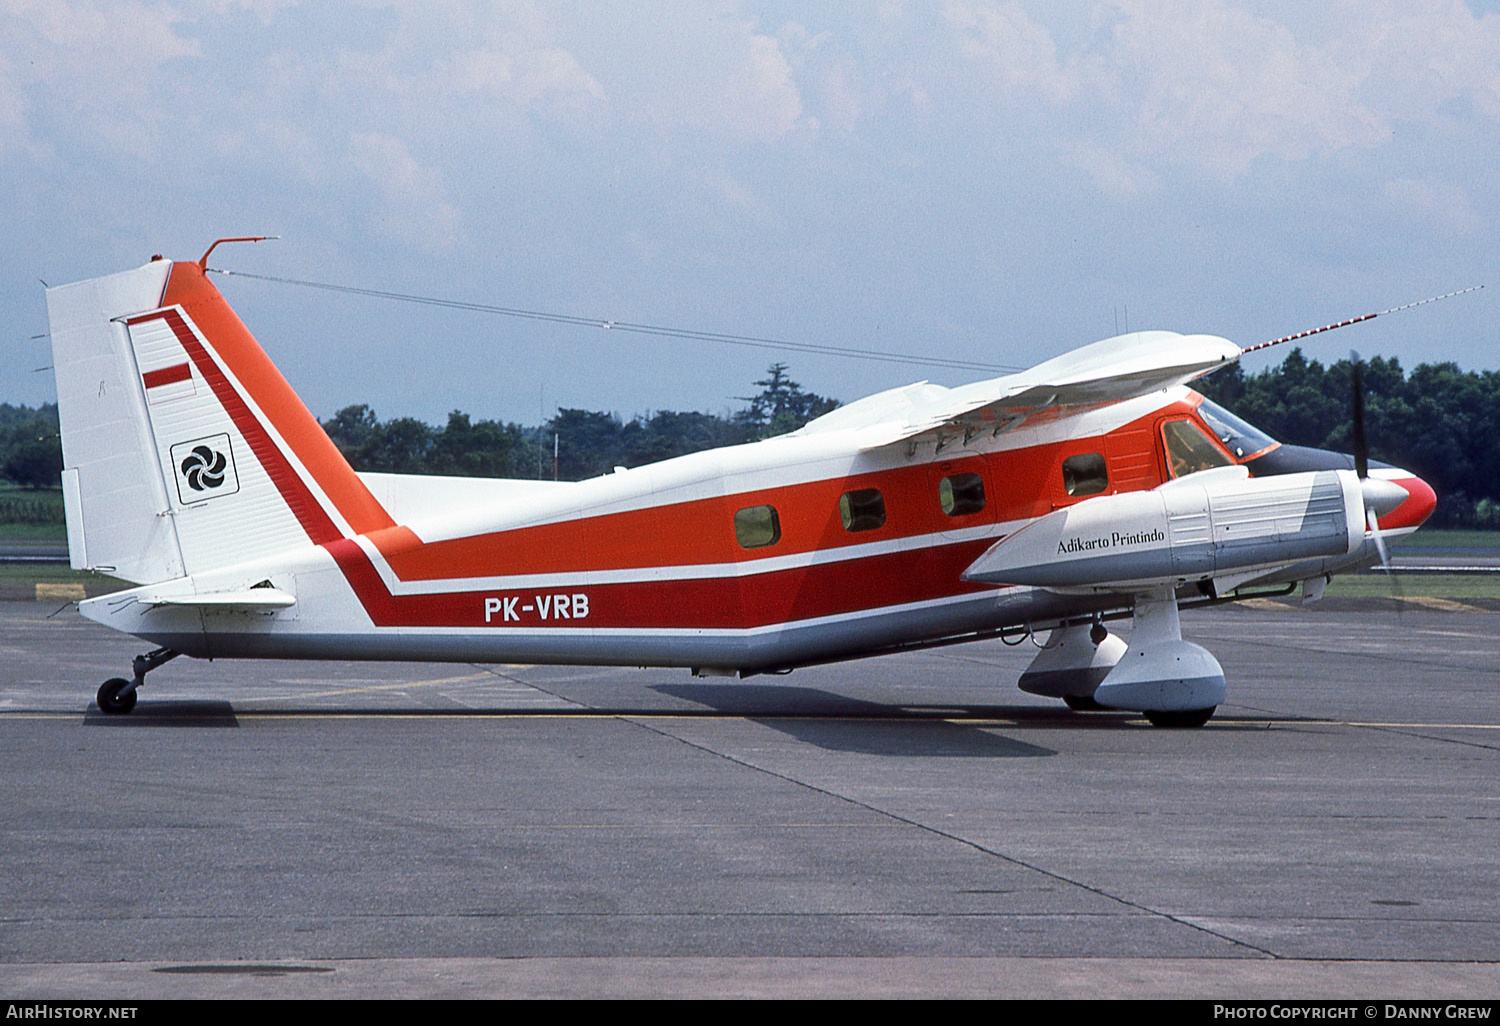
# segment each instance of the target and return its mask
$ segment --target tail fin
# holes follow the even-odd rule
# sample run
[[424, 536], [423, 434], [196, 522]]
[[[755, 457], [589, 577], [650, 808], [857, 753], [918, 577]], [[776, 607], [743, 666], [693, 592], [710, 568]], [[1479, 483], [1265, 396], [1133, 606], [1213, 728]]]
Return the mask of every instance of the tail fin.
[[235, 564], [310, 543], [318, 544], [391, 526], [390, 519], [197, 264], [156, 260], [139, 269], [47, 290], [64, 459], [63, 485], [72, 566], [105, 570], [137, 583], [153, 583]]

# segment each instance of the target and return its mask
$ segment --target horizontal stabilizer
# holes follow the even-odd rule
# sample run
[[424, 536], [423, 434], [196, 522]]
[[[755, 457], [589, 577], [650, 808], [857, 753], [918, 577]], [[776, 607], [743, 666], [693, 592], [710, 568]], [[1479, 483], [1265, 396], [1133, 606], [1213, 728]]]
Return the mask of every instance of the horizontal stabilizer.
[[253, 611], [286, 608], [296, 604], [295, 596], [273, 588], [251, 588], [242, 590], [195, 594], [173, 594], [144, 590], [135, 594], [136, 599], [146, 605], [188, 607], [225, 611], [240, 610]]

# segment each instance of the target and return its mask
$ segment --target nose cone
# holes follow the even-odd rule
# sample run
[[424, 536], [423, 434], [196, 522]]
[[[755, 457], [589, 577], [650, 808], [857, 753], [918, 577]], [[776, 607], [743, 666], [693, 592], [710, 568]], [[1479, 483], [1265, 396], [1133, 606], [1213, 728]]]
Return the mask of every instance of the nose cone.
[[1437, 497], [1431, 486], [1415, 475], [1403, 470], [1396, 470], [1382, 475], [1393, 484], [1400, 486], [1407, 493], [1407, 497], [1389, 513], [1379, 516], [1381, 530], [1418, 527], [1429, 518], [1435, 508]]

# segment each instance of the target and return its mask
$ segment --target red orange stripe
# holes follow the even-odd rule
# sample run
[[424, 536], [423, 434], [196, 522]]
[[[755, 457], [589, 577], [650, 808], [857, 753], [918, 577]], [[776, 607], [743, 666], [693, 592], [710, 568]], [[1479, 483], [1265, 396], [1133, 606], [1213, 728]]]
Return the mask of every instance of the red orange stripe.
[[[394, 521], [369, 491], [248, 330], [197, 264], [174, 262], [162, 300], [163, 307], [180, 306], [205, 338], [211, 339], [215, 352], [254, 400], [355, 533], [363, 534], [394, 526]], [[215, 385], [215, 393], [229, 406], [224, 393]], [[193, 362], [204, 370], [198, 359]]]

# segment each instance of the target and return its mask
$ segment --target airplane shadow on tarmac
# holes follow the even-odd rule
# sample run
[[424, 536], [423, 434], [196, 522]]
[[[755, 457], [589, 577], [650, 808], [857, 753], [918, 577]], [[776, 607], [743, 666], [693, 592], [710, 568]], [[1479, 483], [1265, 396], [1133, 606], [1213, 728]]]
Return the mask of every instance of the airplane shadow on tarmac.
[[651, 690], [711, 708], [720, 714], [744, 717], [787, 734], [799, 741], [832, 751], [889, 756], [1010, 758], [1052, 756], [1057, 751], [995, 734], [995, 726], [954, 722], [961, 719], [989, 719], [992, 711], [998, 718], [1012, 719], [1016, 711], [997, 708], [897, 706], [865, 701], [807, 687], [734, 684], [730, 685], [661, 685]]
[[91, 704], [85, 712], [83, 722], [88, 726], [149, 728], [156, 727], [234, 728], [239, 726], [232, 704], [224, 700], [165, 700], [139, 703], [129, 715], [104, 714], [96, 705]]

